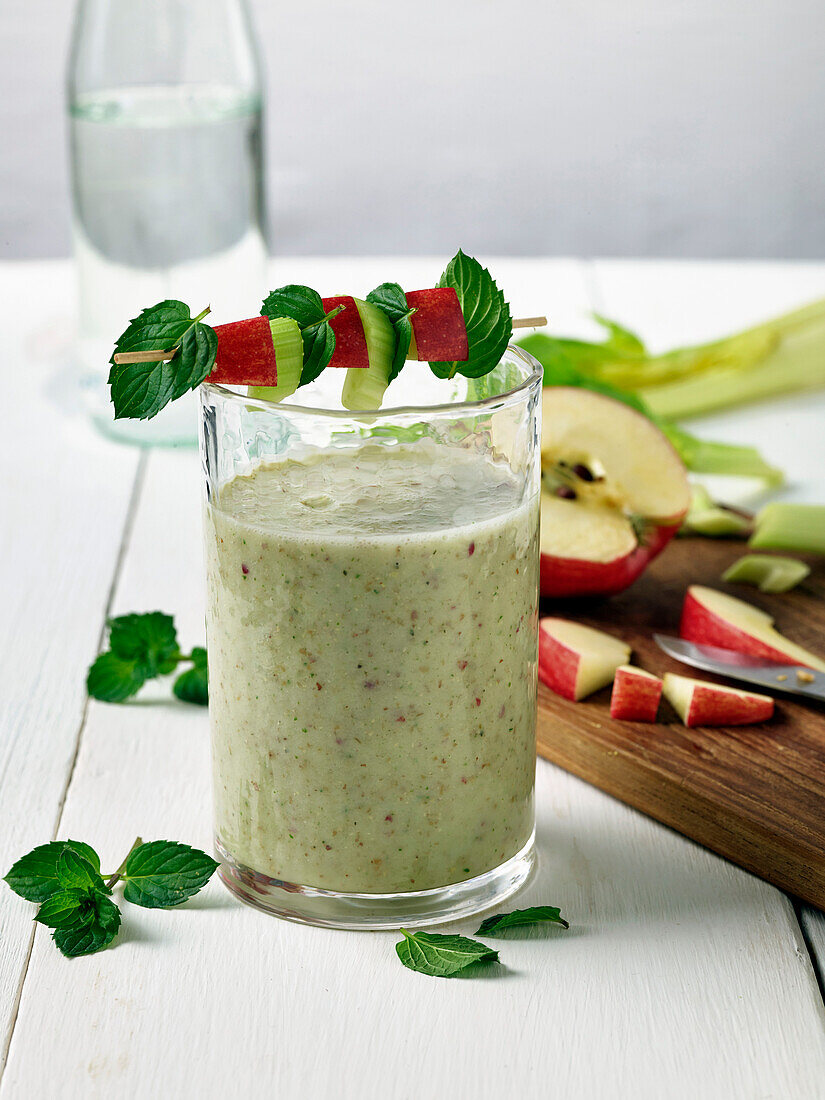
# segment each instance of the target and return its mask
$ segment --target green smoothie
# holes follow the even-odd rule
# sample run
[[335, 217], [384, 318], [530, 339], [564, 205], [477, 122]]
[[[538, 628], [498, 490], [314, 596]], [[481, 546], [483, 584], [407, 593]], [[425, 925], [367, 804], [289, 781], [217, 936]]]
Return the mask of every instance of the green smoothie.
[[476, 452], [423, 440], [414, 444], [341, 450], [265, 465], [224, 485], [207, 509], [208, 639], [216, 835], [235, 863], [283, 882], [353, 893], [389, 893], [424, 890], [466, 880], [498, 866], [524, 847], [532, 834], [535, 749], [538, 553], [538, 499], [523, 499], [521, 484], [504, 464]]

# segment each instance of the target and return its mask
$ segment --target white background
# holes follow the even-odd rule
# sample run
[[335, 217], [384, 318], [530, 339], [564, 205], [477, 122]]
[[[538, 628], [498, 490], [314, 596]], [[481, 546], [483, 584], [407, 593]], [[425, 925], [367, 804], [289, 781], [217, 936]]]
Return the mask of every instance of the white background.
[[[457, 245], [479, 254], [821, 257], [825, 254], [825, 64], [825, 7], [820, 0], [362, 0], [250, 0], [267, 67], [269, 183], [273, 249], [280, 253], [452, 253]], [[60, 256], [69, 252], [62, 86], [72, 4], [69, 0], [0, 0], [0, 257]]]

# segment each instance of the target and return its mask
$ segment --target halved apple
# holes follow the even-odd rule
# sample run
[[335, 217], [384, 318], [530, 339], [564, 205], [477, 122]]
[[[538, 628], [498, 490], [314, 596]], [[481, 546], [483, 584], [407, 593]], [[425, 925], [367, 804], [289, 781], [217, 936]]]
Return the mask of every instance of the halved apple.
[[688, 587], [683, 606], [679, 632], [683, 639], [730, 650], [787, 664], [801, 665], [825, 671], [825, 661], [786, 638], [774, 628], [772, 617], [760, 609], [742, 600], [703, 586]]
[[628, 665], [622, 665], [616, 670], [611, 697], [610, 713], [612, 718], [633, 721], [655, 722], [663, 688], [662, 679], [641, 669]]
[[545, 617], [539, 621], [539, 651], [538, 670], [539, 678], [552, 690], [568, 699], [578, 700], [604, 687], [611, 682], [618, 667], [628, 661], [631, 651], [629, 646], [612, 636], [575, 622], [553, 617]]
[[675, 535], [690, 505], [691, 496], [685, 466], [663, 433], [645, 416], [621, 402], [586, 389], [570, 387], [546, 387], [543, 393], [541, 546], [540, 582], [542, 595], [552, 597], [614, 594], [629, 586]]
[[770, 719], [774, 712], [774, 699], [768, 696], [668, 673], [664, 675], [663, 693], [686, 726], [720, 726], [756, 724]]

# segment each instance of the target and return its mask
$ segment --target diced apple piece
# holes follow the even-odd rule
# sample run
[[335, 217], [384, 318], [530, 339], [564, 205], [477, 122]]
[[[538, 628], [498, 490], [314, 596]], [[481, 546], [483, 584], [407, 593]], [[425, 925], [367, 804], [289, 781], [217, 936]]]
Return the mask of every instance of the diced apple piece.
[[683, 639], [697, 643], [714, 646], [786, 664], [802, 665], [825, 671], [825, 661], [787, 639], [773, 627], [773, 619], [761, 609], [729, 595], [701, 586], [690, 586], [685, 596], [679, 632]]
[[610, 635], [575, 622], [553, 617], [544, 617], [539, 624], [539, 677], [551, 690], [568, 699], [579, 700], [604, 687], [611, 682], [618, 667], [628, 661], [631, 651], [629, 646]]
[[275, 387], [278, 377], [276, 356], [269, 319], [265, 315], [252, 318], [217, 326], [214, 330], [218, 338], [218, 343], [215, 366], [206, 380], [225, 385], [249, 385]]
[[368, 348], [361, 317], [356, 301], [352, 296], [336, 296], [322, 299], [323, 308], [327, 313], [339, 306], [344, 306], [343, 311], [331, 319], [330, 323], [336, 339], [335, 350], [328, 366], [338, 368], [369, 368]]
[[686, 726], [720, 726], [757, 724], [772, 718], [774, 711], [774, 698], [760, 694], [667, 673], [664, 677], [663, 688], [664, 694]]
[[663, 688], [662, 679], [641, 669], [628, 665], [623, 665], [617, 668], [612, 690], [610, 711], [611, 717], [622, 720], [649, 722], [655, 722]]
[[468, 358], [468, 341], [465, 321], [456, 291], [452, 286], [408, 292], [406, 298], [408, 306], [417, 310], [410, 317], [414, 337], [408, 357], [432, 362], [443, 361], [462, 361]]

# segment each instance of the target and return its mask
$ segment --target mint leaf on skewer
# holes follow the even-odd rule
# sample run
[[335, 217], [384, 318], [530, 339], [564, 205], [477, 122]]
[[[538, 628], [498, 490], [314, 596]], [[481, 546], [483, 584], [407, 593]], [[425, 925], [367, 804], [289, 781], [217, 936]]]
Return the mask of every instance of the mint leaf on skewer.
[[124, 896], [126, 900], [147, 908], [166, 908], [178, 905], [200, 890], [219, 865], [212, 857], [185, 844], [160, 840], [143, 844], [134, 849], [127, 858], [122, 876], [125, 884]]
[[320, 295], [311, 288], [296, 284], [291, 284], [270, 292], [264, 300], [260, 314], [272, 318], [290, 318], [296, 321], [300, 328], [304, 345], [304, 358], [299, 387], [315, 380], [329, 363], [335, 350], [335, 335], [329, 322], [343, 307], [326, 312]]
[[475, 935], [492, 936], [511, 928], [547, 923], [555, 924], [565, 929], [569, 928], [568, 922], [561, 917], [559, 908], [548, 906], [536, 906], [521, 910], [517, 910], [507, 913], [494, 915], [484, 920]]
[[403, 965], [412, 970], [433, 976], [450, 977], [474, 964], [498, 961], [498, 952], [476, 941], [457, 935], [432, 934], [424, 932], [410, 932], [402, 928], [403, 940], [396, 944], [396, 952]]
[[412, 339], [412, 327], [410, 319], [415, 310], [408, 306], [405, 293], [398, 283], [388, 282], [380, 285], [367, 295], [366, 300], [381, 309], [392, 323], [395, 335], [396, 345], [388, 381], [392, 382], [398, 375], [405, 363]]
[[465, 321], [468, 343], [468, 357], [466, 361], [429, 363], [432, 370], [439, 378], [451, 378], [457, 373], [470, 377], [478, 377], [491, 371], [501, 360], [512, 334], [512, 321], [508, 304], [489, 272], [478, 261], [460, 251], [449, 263], [439, 282], [438, 287], [450, 286], [455, 289]]
[[173, 686], [173, 693], [183, 701], [203, 705], [208, 704], [206, 649], [196, 646], [188, 656], [180, 652], [173, 617], [160, 612], [126, 614], [109, 620], [109, 650], [100, 654], [88, 670], [86, 685], [90, 696], [103, 702], [122, 703], [134, 696], [148, 680], [171, 673], [184, 661], [191, 661], [194, 667], [181, 674]]
[[186, 303], [174, 300], [167, 300], [144, 310], [133, 320], [117, 340], [108, 379], [116, 418], [148, 419], [154, 417], [167, 404], [202, 382], [212, 370], [217, 352], [217, 337], [213, 329], [201, 322], [209, 307], [193, 318]]

